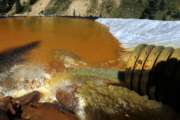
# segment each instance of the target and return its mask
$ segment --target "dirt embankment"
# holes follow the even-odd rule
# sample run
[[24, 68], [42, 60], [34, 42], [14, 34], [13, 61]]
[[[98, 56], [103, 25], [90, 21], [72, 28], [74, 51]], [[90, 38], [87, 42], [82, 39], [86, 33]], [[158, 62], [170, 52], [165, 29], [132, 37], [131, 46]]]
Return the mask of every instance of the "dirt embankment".
[[171, 20], [175, 20], [180, 19], [180, 1], [178, 0], [133, 0], [135, 1], [129, 0], [1, 0], [0, 3], [0, 14], [9, 15], [32, 15], [30, 16], [37, 15], [52, 15], [57, 14], [55, 15], [72, 16], [92, 16], [111, 17], [132, 18], [141, 18], [152, 19]]

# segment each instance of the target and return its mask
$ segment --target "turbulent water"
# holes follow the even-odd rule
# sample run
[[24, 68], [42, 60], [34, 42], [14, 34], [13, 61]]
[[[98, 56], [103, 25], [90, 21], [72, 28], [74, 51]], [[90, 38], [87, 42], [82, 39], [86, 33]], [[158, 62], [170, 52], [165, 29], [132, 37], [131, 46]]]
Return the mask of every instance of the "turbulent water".
[[111, 33], [117, 38], [119, 42], [123, 44], [123, 47], [130, 48], [137, 46], [139, 44], [143, 44], [143, 43], [147, 44], [151, 44], [169, 46], [176, 47], [176, 48], [180, 47], [180, 21], [162, 21], [158, 20], [134, 19], [112, 19], [106, 18], [108, 19], [97, 19], [97, 23], [98, 22], [105, 25], [109, 27]]
[[116, 39], [112, 35], [105, 26], [91, 20], [85, 19], [75, 19], [60, 17], [13, 17], [9, 18], [4, 18], [0, 19], [0, 89], [2, 95], [19, 96], [33, 90], [38, 90], [43, 91], [51, 97], [52, 94], [48, 92], [54, 87], [49, 85], [46, 80], [51, 79], [52, 73], [61, 71], [65, 67], [72, 64], [80, 64], [84, 65], [87, 63], [93, 65], [97, 65], [102, 62], [117, 58], [121, 49], [120, 45]]
[[[172, 46], [176, 47], [180, 46], [180, 24], [179, 20], [175, 22], [167, 21], [169, 22], [157, 21], [144, 20], [128, 19], [97, 19], [97, 21], [109, 27], [110, 33], [105, 26], [91, 20], [81, 19], [72, 19], [57, 17], [17, 17], [13, 18], [0, 19], [0, 61], [1, 71], [4, 66], [7, 68], [0, 72], [0, 79], [1, 87], [0, 87], [2, 94], [7, 95], [21, 95], [29, 91], [34, 90], [40, 90], [47, 94], [52, 94], [48, 91], [54, 87], [49, 85], [46, 80], [51, 79], [51, 74], [54, 68], [56, 70], [62, 67], [59, 62], [65, 61], [65, 64], [69, 65], [69, 61], [80, 64], [85, 64], [82, 62], [86, 61], [89, 64], [98, 64], [105, 62], [109, 60], [118, 58], [122, 49], [119, 44], [122, 43], [123, 47], [130, 48], [142, 43], [164, 45]], [[27, 53], [23, 53], [24, 62], [15, 60], [21, 58], [21, 51], [27, 47], [19, 47], [30, 43], [37, 40], [41, 43], [33, 49], [29, 48], [30, 49]], [[54, 51], [56, 51], [56, 58], [54, 58]], [[76, 61], [72, 61], [71, 57], [76, 59]], [[7, 62], [12, 64], [4, 64]], [[119, 43], [115, 38], [116, 37], [119, 41]], [[54, 83], [55, 87], [57, 87]]]

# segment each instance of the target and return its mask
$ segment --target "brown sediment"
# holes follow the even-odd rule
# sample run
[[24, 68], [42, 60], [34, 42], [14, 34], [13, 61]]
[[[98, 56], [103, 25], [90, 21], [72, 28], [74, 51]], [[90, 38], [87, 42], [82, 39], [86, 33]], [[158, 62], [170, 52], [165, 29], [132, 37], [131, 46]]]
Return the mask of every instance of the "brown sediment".
[[61, 112], [59, 107], [58, 104], [48, 103], [40, 103], [31, 105], [25, 107], [21, 117], [22, 117], [22, 120], [41, 120], [39, 119], [44, 120], [77, 120], [77, 119], [73, 114], [69, 113], [67, 113]]
[[[65, 66], [62, 62], [54, 59], [53, 52], [62, 49], [75, 53], [80, 59], [75, 56], [79, 61], [83, 61], [87, 62], [90, 66], [98, 66], [102, 62], [102, 67], [108, 67], [115, 66], [120, 62], [118, 61], [120, 53], [124, 53], [124, 49], [120, 45], [116, 39], [112, 36], [106, 27], [100, 24], [90, 20], [84, 19], [73, 19], [57, 17], [18, 17], [16, 18], [8, 18], [0, 20], [0, 34], [1, 32], [0, 41], [0, 52], [6, 50], [19, 47], [37, 41], [41, 42], [40, 46], [37, 47], [24, 56], [25, 60], [29, 62], [40, 64], [44, 64], [50, 66], [46, 69], [51, 72], [52, 72], [54, 68], [57, 72], [61, 72]], [[10, 117], [26, 120], [37, 120], [41, 119], [46, 120], [76, 120], [75, 116], [69, 113], [63, 113], [58, 106], [58, 104], [48, 103], [38, 103], [40, 97], [40, 93], [34, 92], [29, 95], [14, 99], [7, 100], [8, 105], [7, 110]], [[77, 105], [78, 101], [75, 96], [76, 90], [79, 86], [74, 87], [73, 85], [71, 89], [68, 88], [64, 91], [58, 91], [57, 97], [61, 104], [65, 105], [68, 109], [68, 110], [76, 112]], [[112, 60], [115, 62], [108, 62]], [[107, 63], [106, 66], [103, 63]], [[65, 91], [69, 89], [71, 91]]]
[[0, 120], [7, 120], [11, 119], [9, 120], [19, 119], [21, 118], [22, 108], [29, 104], [33, 103], [37, 103], [38, 102], [40, 97], [40, 93], [36, 91], [35, 91], [31, 93], [30, 93], [18, 98], [6, 97], [1, 97], [0, 100], [0, 118], [1, 118]]
[[43, 63], [45, 64], [52, 60], [51, 56], [52, 50], [64, 49], [75, 53], [89, 63], [93, 65], [98, 64], [101, 62], [105, 62], [109, 60], [116, 59], [122, 51], [123, 49], [115, 38], [111, 34], [106, 27], [94, 21], [86, 19], [74, 19], [58, 17], [17, 17], [13, 18], [6, 18], [0, 20], [0, 34], [1, 32], [0, 41], [0, 51], [1, 51], [23, 45], [37, 40], [41, 41], [41, 45], [37, 48], [32, 51], [27, 57], [26, 55], [28, 61], [32, 61], [38, 63]]
[[67, 86], [70, 88], [62, 89], [57, 90], [56, 97], [60, 104], [62, 104], [62, 106], [63, 106], [69, 110], [73, 112], [75, 111], [75, 110], [78, 106], [78, 101], [76, 97], [75, 98], [75, 94], [77, 87], [76, 85], [72, 86]]
[[19, 104], [21, 106], [27, 105], [31, 103], [35, 103], [39, 101], [41, 96], [41, 94], [37, 91], [33, 91], [33, 92], [26, 95], [22, 96], [18, 98], [15, 98], [11, 101], [15, 104]]
[[63, 110], [63, 109], [59, 104], [55, 103], [40, 103], [39, 101], [40, 97], [40, 93], [36, 91], [33, 92], [18, 98], [6, 97], [0, 98], [0, 120], [39, 120], [41, 119], [46, 120], [77, 120], [76, 116], [73, 114], [67, 111]]

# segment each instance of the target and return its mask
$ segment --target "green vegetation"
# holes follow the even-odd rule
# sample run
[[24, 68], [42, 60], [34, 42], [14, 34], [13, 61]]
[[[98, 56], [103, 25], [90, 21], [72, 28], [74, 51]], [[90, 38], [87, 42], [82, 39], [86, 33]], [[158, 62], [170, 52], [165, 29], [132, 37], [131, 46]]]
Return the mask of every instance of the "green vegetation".
[[19, 0], [0, 0], [0, 14], [3, 15], [8, 15], [6, 14], [11, 15], [13, 15], [19, 13], [17, 14], [22, 14], [22, 13], [31, 11], [31, 6], [37, 2], [39, 0], [29, 0], [25, 1]]
[[[102, 16], [111, 16], [112, 12], [115, 8], [114, 6], [115, 6], [113, 1], [111, 0], [107, 0], [109, 1], [103, 1], [102, 5], [101, 6], [101, 12]], [[105, 9], [104, 10], [104, 8], [105, 8]]]
[[120, 6], [116, 8], [113, 9], [111, 13], [111, 16], [115, 17], [130, 18], [138, 18], [142, 15], [141, 14], [144, 10], [147, 5], [147, 2], [144, 0], [132, 0], [134, 1], [130, 0], [123, 0]]
[[43, 14], [48, 15], [50, 15], [58, 13], [64, 11], [68, 8], [72, 1], [73, 0], [51, 0], [51, 2], [50, 2], [45, 10], [44, 12], [43, 10]]
[[98, 5], [98, 0], [91, 0], [91, 6], [88, 12], [89, 14], [93, 14], [93, 15], [95, 14], [97, 16], [110, 17], [114, 17], [131, 18], [139, 18], [146, 7], [147, 5], [147, 0], [122, 0], [119, 6], [115, 3], [117, 2], [113, 0], [102, 0], [102, 4]]
[[39, 0], [30, 0], [30, 3], [28, 4], [32, 5], [34, 4]]
[[16, 9], [15, 7], [16, 11], [15, 9], [16, 13], [24, 13], [22, 12], [26, 10], [30, 8], [27, 6], [23, 6], [20, 2], [20, 0], [16, 0], [15, 5]]
[[87, 12], [88, 15], [93, 15], [97, 14], [98, 4], [98, 0], [91, 0], [90, 3], [90, 7], [88, 11]]
[[12, 7], [15, 2], [15, 0], [0, 0], [0, 15], [2, 15], [9, 11]]
[[116, 6], [113, 0], [103, 0], [103, 2], [99, 10], [100, 12], [101, 10], [101, 15], [104, 17], [114, 17], [131, 18], [135, 18], [152, 19], [169, 20], [173, 20], [180, 19], [180, 1], [178, 0], [132, 0], [122, 0], [120, 5], [118, 6]]
[[169, 20], [175, 20], [180, 19], [180, 0], [122, 0], [119, 6], [118, 7], [115, 1], [116, 0], [102, 0], [102, 4], [98, 5], [98, 0], [91, 0], [91, 6], [88, 12], [88, 14], [93, 15], [107, 17], [112, 17], [131, 18], [152, 19]]
[[152, 19], [158, 19], [169, 20], [180, 19], [180, 1], [176, 0], [149, 0], [148, 6], [146, 8], [143, 12], [141, 18]]
[[[110, 17], [133, 18], [148, 19], [169, 20], [180, 20], [180, 0], [90, 0], [90, 3], [87, 5], [88, 9], [86, 16], [93, 16]], [[22, 0], [0, 0], [0, 15], [10, 14], [11, 15], [18, 13], [19, 14], [31, 11], [31, 6], [38, 0], [29, 0], [22, 4]], [[41, 11], [41, 14], [48, 15], [55, 15], [53, 14], [61, 15], [68, 9], [71, 3], [75, 1], [76, 0], [51, 0], [47, 7]], [[75, 10], [73, 15], [71, 16], [75, 15]], [[70, 14], [72, 13], [67, 13]]]

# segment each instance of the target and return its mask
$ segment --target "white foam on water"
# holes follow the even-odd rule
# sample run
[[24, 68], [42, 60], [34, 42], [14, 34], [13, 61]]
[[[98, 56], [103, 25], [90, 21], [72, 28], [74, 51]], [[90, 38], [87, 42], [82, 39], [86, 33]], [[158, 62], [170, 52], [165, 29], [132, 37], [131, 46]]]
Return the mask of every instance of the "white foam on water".
[[96, 20], [96, 21], [108, 27], [109, 27], [110, 32], [112, 33], [125, 48], [131, 48], [136, 46], [139, 44], [153, 44], [158, 45], [169, 46], [177, 48], [180, 47], [180, 21], [165, 21], [157, 20], [137, 19], [131, 19], [111, 18], [100, 18]]
[[15, 65], [8, 71], [0, 73], [0, 90], [1, 95], [6, 96], [19, 97], [33, 91], [38, 91], [42, 93], [43, 95], [42, 101], [51, 101], [55, 100], [55, 95], [53, 90], [56, 89], [51, 87], [47, 82], [51, 77], [51, 75], [50, 74], [46, 72], [45, 67], [41, 66], [42, 65], [26, 64], [17, 64], [19, 65]]

